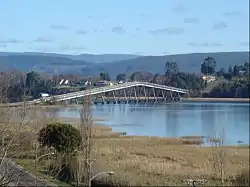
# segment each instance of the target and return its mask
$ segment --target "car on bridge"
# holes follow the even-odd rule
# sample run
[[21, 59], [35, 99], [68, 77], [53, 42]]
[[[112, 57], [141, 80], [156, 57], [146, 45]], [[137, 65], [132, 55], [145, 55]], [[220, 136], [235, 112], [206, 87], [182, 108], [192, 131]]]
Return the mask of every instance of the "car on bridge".
[[113, 86], [115, 84], [113, 82], [105, 81], [98, 81], [96, 84], [97, 87], [109, 86]]

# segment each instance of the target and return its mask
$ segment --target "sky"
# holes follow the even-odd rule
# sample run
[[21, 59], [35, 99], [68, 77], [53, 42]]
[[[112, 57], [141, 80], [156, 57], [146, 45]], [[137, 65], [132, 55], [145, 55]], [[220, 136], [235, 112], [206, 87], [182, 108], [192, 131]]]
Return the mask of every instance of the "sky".
[[243, 51], [249, 51], [249, 0], [70, 0], [22, 0], [18, 1], [10, 0], [1, 0], [0, 9], [0, 51], [13, 52], [50, 52], [70, 54], [90, 53], [95, 54], [103, 54], [105, 53], [114, 54], [162, 55], [202, 52]]

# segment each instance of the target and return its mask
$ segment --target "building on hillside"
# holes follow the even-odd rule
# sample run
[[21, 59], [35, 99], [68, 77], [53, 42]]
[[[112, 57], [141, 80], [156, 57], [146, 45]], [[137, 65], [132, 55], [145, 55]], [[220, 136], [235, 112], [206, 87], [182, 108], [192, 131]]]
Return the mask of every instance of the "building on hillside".
[[247, 72], [245, 71], [241, 71], [243, 70], [239, 71], [239, 73], [241, 76], [245, 74]]
[[93, 84], [89, 81], [87, 80], [85, 81], [80, 81], [80, 83], [81, 85], [87, 87], [85, 86], [89, 86]]
[[59, 85], [68, 85], [69, 84], [69, 80], [60, 79], [62, 80], [59, 82]]
[[40, 93], [40, 97], [44, 98], [49, 97], [49, 94], [47, 93]]
[[216, 77], [214, 76], [207, 75], [206, 77], [205, 75], [203, 76], [202, 77], [203, 80], [208, 82], [212, 82], [216, 80]]

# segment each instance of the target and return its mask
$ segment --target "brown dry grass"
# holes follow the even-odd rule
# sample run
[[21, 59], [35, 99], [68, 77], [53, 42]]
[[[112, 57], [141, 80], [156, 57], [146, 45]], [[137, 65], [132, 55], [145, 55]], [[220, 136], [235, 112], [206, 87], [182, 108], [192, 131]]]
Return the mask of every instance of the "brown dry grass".
[[[221, 150], [220, 148], [205, 147], [201, 147], [202, 137], [196, 136], [177, 138], [140, 137], [126, 136], [122, 136], [121, 133], [116, 133], [112, 132], [112, 128], [102, 125], [94, 125], [93, 131], [94, 135], [94, 158], [96, 158], [95, 166], [95, 170], [100, 171], [104, 171], [111, 170], [115, 172], [114, 176], [108, 178], [105, 176], [97, 178], [102, 182], [112, 183], [116, 185], [138, 186], [147, 185], [187, 185], [186, 179], [207, 179], [208, 181], [207, 185], [216, 184], [220, 184], [220, 176], [214, 165], [218, 165], [217, 160], [215, 160], [216, 156]], [[227, 184], [233, 184], [239, 174], [249, 166], [249, 146], [232, 147], [225, 147], [226, 159], [225, 179]], [[75, 124], [75, 122], [72, 118], [70, 123]]]
[[[207, 185], [216, 184], [220, 183], [220, 178], [219, 173], [215, 170], [214, 165], [216, 164], [215, 155], [220, 151], [220, 148], [200, 147], [201, 139], [200, 137], [168, 138], [146, 137], [142, 137], [122, 136], [121, 133], [113, 133], [111, 128], [100, 125], [94, 125], [93, 131], [94, 135], [94, 157], [96, 161], [94, 164], [94, 169], [96, 172], [101, 171], [107, 171], [111, 170], [115, 172], [114, 176], [108, 177], [104, 175], [96, 179], [102, 183], [111, 183], [116, 185], [130, 186], [135, 185], [140, 186], [147, 185], [157, 185], [161, 186], [172, 185], [187, 185], [186, 179], [207, 179], [208, 181]], [[225, 147], [226, 155], [225, 179], [227, 184], [232, 184], [239, 174], [243, 171], [248, 169], [249, 165], [249, 146], [242, 147]], [[59, 122], [71, 122], [71, 124], [76, 125], [79, 121], [67, 118], [68, 119], [60, 119]], [[35, 133], [33, 128], [28, 129], [23, 130], [23, 136], [27, 137], [29, 132]], [[30, 136], [30, 142], [35, 136]], [[23, 148], [21, 153], [24, 154]], [[28, 141], [23, 142], [27, 143]]]
[[[97, 159], [97, 164], [98, 168], [107, 169], [115, 171], [115, 178], [117, 183], [121, 178], [128, 180], [126, 184], [135, 185], [185, 185], [187, 184], [185, 180], [195, 178], [206, 179], [213, 184], [220, 182], [219, 175], [214, 168], [215, 161], [214, 158], [220, 148], [208, 148], [191, 145], [185, 145], [181, 139], [167, 139], [151, 137], [121, 137], [119, 138], [113, 138], [99, 139], [95, 140], [95, 155]], [[226, 163], [226, 179], [230, 184], [243, 169], [247, 169], [249, 166], [249, 155], [248, 148], [244, 147], [239, 148], [233, 147], [228, 147], [224, 149], [227, 151]]]

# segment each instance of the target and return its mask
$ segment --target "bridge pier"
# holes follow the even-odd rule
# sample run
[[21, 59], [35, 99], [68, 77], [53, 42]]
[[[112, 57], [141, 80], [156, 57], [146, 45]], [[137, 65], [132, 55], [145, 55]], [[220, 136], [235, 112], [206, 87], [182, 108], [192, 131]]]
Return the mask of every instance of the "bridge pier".
[[118, 103], [117, 102], [116, 98], [115, 93], [116, 92], [112, 91], [113, 99], [114, 100], [113, 103], [114, 104]]
[[167, 97], [166, 99], [165, 93], [162, 89], [161, 92], [161, 93], [164, 100], [163, 101], [165, 104], [167, 101]]
[[134, 90], [135, 101], [137, 104], [138, 100], [136, 90], [135, 86], [134, 88], [133, 86]]
[[128, 99], [127, 101], [127, 97], [126, 90], [124, 88], [123, 91], [125, 98], [125, 103], [127, 103]]

